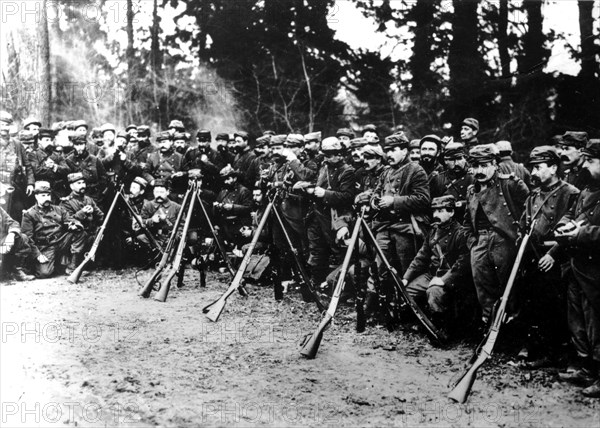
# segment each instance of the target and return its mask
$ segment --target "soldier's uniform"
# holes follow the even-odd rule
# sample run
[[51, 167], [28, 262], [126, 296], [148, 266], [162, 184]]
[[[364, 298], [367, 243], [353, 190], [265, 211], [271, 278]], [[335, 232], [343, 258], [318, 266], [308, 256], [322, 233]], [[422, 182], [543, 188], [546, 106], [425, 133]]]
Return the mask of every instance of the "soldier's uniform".
[[517, 163], [512, 159], [512, 154], [513, 152], [511, 142], [503, 140], [495, 143], [495, 144], [499, 151], [498, 169], [499, 173], [508, 175], [513, 174], [524, 182], [528, 189], [532, 189], [531, 175], [528, 169], [523, 164]]
[[[590, 181], [589, 171], [583, 168], [584, 159], [582, 157], [576, 164], [568, 166], [564, 164], [562, 169], [564, 181], [576, 187], [582, 191]], [[570, 146], [578, 149], [582, 149], [585, 147], [588, 140], [588, 136], [586, 132], [567, 131], [562, 136], [558, 145], [563, 146]]]
[[[181, 205], [168, 199], [161, 202], [155, 200], [145, 201], [141, 211], [141, 216], [145, 225], [154, 236], [159, 244], [164, 248], [169, 238], [175, 224]], [[150, 249], [150, 243], [145, 235], [139, 235], [138, 239]], [[156, 213], [164, 214], [165, 218], [156, 223], [153, 218]], [[166, 183], [160, 179], [155, 182], [155, 187], [160, 185], [166, 188]]]
[[[416, 256], [404, 274], [408, 292], [418, 304], [426, 300], [429, 309], [440, 327], [444, 328], [455, 314], [450, 313], [451, 307], [451, 300], [456, 299], [463, 305], [468, 302], [466, 297], [470, 292], [474, 292], [470, 274], [469, 252], [466, 237], [461, 225], [452, 217], [448, 222], [441, 224], [434, 224], [433, 228], [428, 232], [423, 243]], [[456, 201], [453, 196], [448, 195], [432, 199], [431, 207], [435, 210], [444, 208], [455, 211]], [[430, 285], [431, 280], [435, 277], [440, 278], [444, 285]], [[459, 311], [464, 312], [468, 308], [462, 307]]]
[[[144, 178], [150, 182], [155, 179], [157, 179], [169, 181], [172, 175], [181, 170], [183, 157], [172, 148], [165, 152], [159, 150], [148, 155], [148, 171]], [[168, 139], [172, 139], [172, 135], [168, 132], [161, 132], [157, 137], [158, 142]]]
[[[260, 173], [256, 154], [254, 152], [251, 147], [246, 147], [244, 151], [236, 156], [232, 164], [233, 169], [240, 172], [239, 181], [241, 184], [247, 188], [253, 188], [259, 177]], [[246, 133], [239, 132], [233, 135], [236, 136], [240, 136], [243, 138], [247, 139], [248, 137]]]
[[148, 172], [148, 158], [150, 154], [156, 152], [157, 148], [149, 141], [150, 135], [150, 130], [148, 126], [140, 126], [138, 128], [137, 147], [131, 155], [131, 160], [139, 166], [144, 172]]
[[[56, 152], [53, 146], [48, 146], [45, 150], [40, 147], [36, 150], [28, 155], [28, 158], [32, 168], [36, 181], [45, 181], [49, 182], [53, 193], [53, 200], [57, 202], [59, 198], [67, 195], [66, 184], [66, 178], [70, 170], [66, 163], [62, 153]], [[40, 129], [39, 138], [49, 137], [53, 138], [53, 131], [45, 129]], [[49, 166], [52, 162], [55, 165]]]
[[[250, 226], [250, 212], [252, 204], [252, 193], [240, 183], [236, 182], [234, 186], [230, 188], [225, 188], [219, 192], [214, 205], [218, 224], [223, 232], [223, 236], [230, 245], [237, 245], [240, 249], [246, 239], [241, 236], [240, 229], [244, 226]], [[225, 180], [238, 173], [229, 166], [227, 166], [220, 171], [221, 180]], [[226, 204], [232, 204], [232, 210], [225, 210], [222, 206]]]
[[[433, 180], [442, 173], [444, 169], [438, 162], [440, 156], [442, 140], [438, 136], [434, 135], [425, 135], [419, 142], [420, 158], [419, 163], [427, 175], [428, 184], [431, 185], [432, 180]], [[424, 162], [423, 152], [421, 148], [424, 143], [432, 143], [436, 145], [437, 149], [437, 155], [432, 163]]]
[[[581, 227], [576, 235], [571, 237], [562, 237], [558, 233], [556, 237], [561, 246], [566, 247], [570, 258], [570, 273], [567, 296], [568, 302], [568, 317], [572, 340], [579, 357], [591, 363], [589, 368], [593, 371], [592, 376], [597, 380], [594, 384], [582, 392], [590, 397], [600, 397], [600, 253], [598, 249], [600, 242], [600, 180], [594, 179], [580, 194], [576, 203], [566, 215], [559, 221], [558, 226], [562, 226], [572, 221], [581, 222]], [[594, 159], [600, 159], [600, 140], [590, 140], [582, 152], [584, 156]]]
[[[522, 181], [514, 176], [501, 175], [496, 171], [484, 187], [478, 182], [469, 187], [467, 194], [467, 207], [465, 219], [465, 227], [469, 237], [469, 247], [471, 251], [471, 268], [484, 322], [489, 319], [495, 302], [500, 298], [513, 265], [517, 250], [516, 244], [519, 220], [523, 212], [524, 203], [529, 191]], [[469, 153], [470, 161], [474, 164], [496, 161], [498, 150], [493, 144], [474, 146]], [[511, 317], [516, 315], [515, 299], [511, 299], [507, 311]]]
[[[71, 262], [70, 254], [83, 254], [86, 248], [86, 236], [83, 230], [83, 225], [72, 217], [63, 207], [52, 204], [45, 206], [41, 206], [37, 203], [32, 207], [23, 213], [22, 230], [32, 244], [33, 257], [37, 258], [42, 254], [48, 259], [46, 263], [39, 263], [36, 259], [35, 268], [37, 278], [48, 278], [57, 271], [57, 264], [66, 265]], [[48, 182], [38, 182], [35, 189], [36, 193], [50, 193], [51, 189]]]
[[[79, 155], [75, 150], [66, 157], [66, 163], [71, 173], [81, 172], [87, 184], [87, 193], [92, 200], [97, 204], [102, 204], [107, 187], [107, 177], [105, 169], [101, 161], [96, 156], [89, 154], [86, 149]], [[78, 139], [74, 139], [74, 144], [77, 144]]]
[[[33, 277], [25, 273], [23, 269], [31, 253], [31, 248], [27, 236], [22, 233], [18, 222], [11, 218], [4, 209], [0, 206], [0, 278], [13, 270], [15, 278], [19, 281], [23, 281], [33, 279]], [[14, 242], [9, 249], [5, 241], [9, 233], [14, 235]]]
[[[190, 149], [186, 152], [183, 158], [181, 171], [186, 173], [182, 176], [188, 178], [190, 170], [200, 170], [203, 176], [202, 183], [202, 187], [215, 193], [219, 191], [220, 187], [219, 171], [225, 166], [222, 162], [218, 153], [210, 147], [211, 135], [210, 131], [206, 130], [201, 130], [197, 132], [198, 147]], [[207, 156], [203, 160], [203, 155]]]

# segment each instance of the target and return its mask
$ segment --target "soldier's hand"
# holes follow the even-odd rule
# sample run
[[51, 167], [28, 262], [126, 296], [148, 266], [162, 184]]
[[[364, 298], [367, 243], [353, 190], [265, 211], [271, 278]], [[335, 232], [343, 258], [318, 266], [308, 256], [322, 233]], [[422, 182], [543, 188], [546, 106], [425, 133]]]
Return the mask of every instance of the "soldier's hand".
[[250, 227], [246, 226], [245, 226], [240, 229], [240, 231], [241, 235], [246, 238], [250, 237], [252, 234], [252, 230]]
[[173, 172], [172, 177], [182, 177], [184, 174], [184, 172], [180, 171], [174, 173]]
[[379, 205], [380, 208], [384, 208], [385, 209], [391, 207], [394, 201], [394, 197], [392, 196], [386, 195], [388, 196], [383, 196], [380, 198]]
[[547, 272], [552, 269], [553, 265], [554, 267], [555, 260], [551, 255], [547, 254], [544, 255], [544, 256], [540, 258], [538, 265], [539, 269], [543, 272]]
[[345, 227], [345, 226], [341, 228], [336, 232], [336, 242], [340, 242], [345, 239], [349, 236], [349, 231], [348, 227]]
[[161, 219], [161, 215], [160, 217], [159, 213], [155, 213], [152, 218], [152, 221], [155, 223], [160, 223]]
[[41, 264], [47, 263], [49, 261], [47, 257], [43, 254], [41, 254], [37, 257], [37, 261]]
[[55, 162], [50, 158], [47, 158], [44, 163], [47, 168], [53, 168], [55, 166]]
[[26, 189], [26, 193], [28, 197], [29, 196], [33, 195], [34, 191], [34, 186], [32, 185], [28, 185]]
[[429, 287], [435, 286], [439, 286], [442, 287], [445, 285], [443, 280], [439, 277], [434, 277], [430, 280]]
[[93, 212], [93, 207], [91, 205], [87, 205], [83, 207], [82, 211], [87, 214], [89, 214]]
[[314, 190], [314, 196], [317, 197], [321, 198], [324, 197], [325, 193], [325, 189], [321, 188], [323, 187], [315, 187]]
[[208, 156], [206, 154], [202, 154], [200, 159], [201, 161], [201, 162], [205, 163], [209, 161]]
[[371, 199], [372, 193], [373, 192], [367, 191], [360, 193], [356, 196], [354, 203], [355, 201], [355, 204], [366, 204]]
[[121, 161], [125, 161], [127, 157], [127, 154], [124, 152], [120, 151], [119, 153], [120, 159]]
[[233, 205], [229, 203], [225, 203], [227, 204], [223, 204], [222, 208], [227, 211], [229, 211], [233, 209]]
[[408, 280], [404, 278], [401, 279], [403, 280], [401, 280], [403, 284], [405, 287], [408, 286]]
[[1, 245], [0, 246], [0, 254], [8, 254], [11, 250], [14, 244], [14, 233], [9, 233], [6, 237], [3, 244]]

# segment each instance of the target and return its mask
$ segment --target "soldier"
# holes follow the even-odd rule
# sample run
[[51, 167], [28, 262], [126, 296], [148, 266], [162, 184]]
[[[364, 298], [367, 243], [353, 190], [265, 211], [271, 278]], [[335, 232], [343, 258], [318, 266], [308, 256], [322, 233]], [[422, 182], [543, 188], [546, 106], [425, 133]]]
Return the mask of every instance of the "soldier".
[[67, 195], [66, 188], [66, 178], [70, 170], [64, 158], [61, 153], [55, 151], [54, 141], [54, 132], [48, 129], [40, 129], [38, 136], [39, 140], [37, 150], [27, 156], [31, 165], [36, 180], [49, 182], [50, 186], [53, 191], [53, 201], [57, 202], [59, 198]]
[[[485, 325], [492, 314], [492, 309], [495, 303], [501, 296], [511, 271], [517, 250], [516, 244], [518, 229], [518, 221], [521, 217], [528, 190], [523, 181], [514, 176], [499, 174], [497, 165], [498, 149], [492, 144], [474, 146], [469, 153], [470, 160], [473, 166], [476, 183], [468, 188], [467, 195], [467, 207], [464, 225], [468, 235], [473, 278], [482, 312], [482, 320]], [[517, 306], [512, 298], [507, 308], [508, 320], [515, 319]]]
[[512, 158], [512, 154], [513, 152], [511, 142], [503, 140], [495, 143], [495, 144], [498, 149], [500, 158], [498, 164], [498, 171], [503, 174], [513, 174], [522, 180], [529, 189], [531, 189], [531, 173], [521, 164], [516, 163]]
[[156, 147], [151, 143], [150, 138], [151, 134], [148, 126], [143, 125], [138, 127], [137, 148], [133, 152], [131, 156], [131, 160], [139, 166], [146, 175], [149, 170], [149, 163], [148, 158], [150, 154], [156, 152]]
[[254, 151], [257, 156], [256, 160], [260, 172], [270, 167], [271, 160], [270, 151], [270, 145], [271, 135], [264, 135], [258, 138], [257, 137]]
[[[562, 255], [558, 245], [547, 245], [546, 242], [554, 240], [553, 232], [557, 223], [572, 207], [579, 193], [578, 189], [560, 179], [558, 173], [560, 158], [555, 148], [550, 146], [540, 146], [532, 150], [529, 163], [532, 167], [532, 182], [536, 187], [525, 201], [525, 211], [521, 220], [521, 229], [526, 231], [535, 219], [536, 221], [530, 240], [530, 247], [534, 250], [528, 252], [522, 264], [526, 273], [523, 290], [526, 310], [524, 314], [529, 338], [521, 355], [533, 361], [527, 364], [533, 368], [551, 362], [551, 358], [555, 357], [566, 336], [565, 290], [566, 286], [561, 273]], [[552, 313], [551, 318], [546, 315]]]
[[310, 255], [308, 262], [311, 272], [311, 276], [314, 284], [321, 284], [325, 279], [329, 270], [329, 258], [336, 253], [336, 244], [349, 235], [349, 222], [352, 216], [352, 204], [356, 190], [356, 182], [353, 168], [344, 162], [345, 148], [337, 137], [327, 137], [322, 142], [321, 149], [326, 159], [317, 176], [316, 185], [313, 190], [307, 187], [307, 193], [312, 196], [312, 209], [307, 218], [307, 231]]
[[6, 204], [5, 208], [9, 215], [18, 222], [22, 217], [22, 212], [25, 207], [26, 201], [26, 197], [33, 194], [34, 175], [23, 145], [10, 136], [10, 131], [13, 121], [12, 115], [4, 111], [0, 111], [0, 182], [8, 189], [12, 190], [5, 195]]
[[[453, 316], [450, 312], [452, 299], [465, 303], [472, 286], [470, 279], [469, 253], [466, 237], [461, 226], [454, 218], [456, 203], [455, 198], [451, 194], [432, 199], [431, 207], [433, 211], [434, 226], [428, 233], [419, 251], [405, 273], [402, 280], [408, 292], [418, 304], [425, 300], [432, 315], [433, 321], [445, 334], [453, 321]], [[466, 308], [460, 308], [463, 313]]]
[[42, 127], [42, 123], [37, 118], [33, 117], [28, 117], [23, 123], [23, 129], [30, 132], [36, 137], [38, 133], [40, 128]]
[[104, 143], [101, 128], [93, 128], [90, 137], [91, 141], [87, 143], [87, 149], [90, 154], [97, 156]]
[[215, 159], [215, 164], [219, 170], [229, 164], [233, 163], [234, 158], [228, 148], [229, 134], [225, 133], [220, 133], [215, 136], [216, 151], [218, 155]]
[[127, 132], [130, 138], [134, 137], [137, 138], [138, 134], [138, 130], [136, 125], [134, 124], [130, 124], [125, 128], [125, 132]]
[[[148, 229], [155, 237], [158, 243], [164, 248], [169, 238], [176, 221], [181, 206], [168, 198], [168, 194], [167, 181], [160, 179], [154, 181], [153, 189], [154, 199], [150, 201], [145, 201], [141, 212], [141, 216], [145, 225]], [[139, 235], [138, 238], [145, 246], [149, 253], [150, 247], [150, 243], [145, 235]]]
[[155, 179], [159, 179], [169, 181], [172, 175], [180, 171], [181, 170], [183, 157], [173, 149], [173, 135], [168, 131], [164, 131], [159, 133], [156, 139], [159, 146], [159, 151], [148, 155], [148, 171], [145, 176], [146, 180], [150, 182]]
[[212, 137], [210, 130], [202, 129], [197, 132], [198, 147], [188, 150], [183, 159], [181, 172], [174, 174], [184, 178], [199, 178], [194, 176], [196, 171], [202, 171], [204, 188], [216, 193], [220, 188], [219, 170], [226, 165], [221, 164], [221, 158], [218, 152], [212, 149], [210, 145]]
[[555, 236], [561, 247], [569, 248], [570, 262], [570, 271], [567, 297], [569, 326], [579, 361], [574, 367], [570, 367], [567, 372], [558, 374], [562, 380], [583, 384], [593, 383], [582, 391], [585, 396], [599, 398], [600, 394], [600, 263], [598, 248], [600, 241], [600, 139], [591, 139], [583, 151], [584, 161], [583, 166], [589, 173], [590, 181], [588, 185], [580, 194], [575, 204], [567, 214], [559, 221]]
[[100, 128], [102, 133], [103, 139], [103, 147], [109, 147], [113, 145], [115, 137], [116, 137], [116, 130], [115, 126], [110, 123], [105, 123]]
[[88, 194], [97, 204], [103, 204], [108, 181], [105, 169], [101, 161], [95, 156], [90, 154], [87, 150], [85, 137], [79, 135], [72, 138], [74, 150], [66, 159], [66, 163], [71, 173], [81, 172], [87, 184]]
[[183, 133], [185, 132], [185, 128], [183, 124], [180, 120], [171, 120], [168, 127], [168, 132], [169, 130], [172, 134], [179, 133]]
[[339, 140], [346, 148], [350, 148], [350, 141], [355, 138], [355, 134], [354, 133], [351, 129], [347, 128], [341, 128], [337, 130], [335, 135]]
[[85, 253], [91, 244], [96, 235], [98, 229], [102, 224], [104, 220], [104, 214], [92, 197], [86, 195], [87, 185], [85, 175], [80, 172], [68, 174], [68, 180], [71, 190], [71, 194], [62, 200], [60, 205], [70, 217], [79, 222], [83, 227], [83, 246], [71, 250], [72, 257], [70, 266], [73, 268], [78, 266], [83, 260]]
[[479, 144], [478, 141], [479, 123], [477, 119], [471, 118], [467, 118], [463, 120], [461, 125], [460, 136], [461, 141], [465, 146], [468, 150], [474, 146]]
[[185, 133], [175, 132], [173, 135], [174, 147], [175, 151], [183, 156], [184, 156], [186, 152], [190, 149], [189, 145], [190, 135], [189, 133]]
[[582, 191], [590, 181], [588, 169], [583, 168], [584, 158], [580, 150], [585, 147], [588, 140], [588, 134], [585, 132], [567, 131], [562, 137], [561, 142], [557, 144], [560, 146], [559, 152], [562, 162], [563, 177], [566, 182], [573, 185]]
[[[367, 139], [360, 137], [362, 138], [356, 138], [351, 140], [347, 146], [349, 149], [350, 155], [346, 161], [350, 165], [354, 168], [355, 172], [356, 178], [357, 183], [361, 183], [366, 172], [365, 167], [365, 162], [363, 156], [363, 148], [367, 146]], [[371, 147], [377, 147], [380, 145], [368, 145]]]
[[378, 144], [380, 140], [378, 132], [376, 126], [372, 124], [368, 124], [363, 128], [362, 133], [362, 137], [366, 139], [367, 140], [367, 144]]
[[243, 226], [250, 226], [250, 211], [252, 203], [252, 193], [238, 181], [238, 173], [232, 167], [228, 165], [220, 171], [220, 176], [223, 181], [224, 187], [219, 193], [213, 205], [217, 218], [218, 223], [225, 239], [230, 245], [234, 245], [241, 248], [245, 240], [241, 235], [240, 230]]
[[318, 170], [322, 161], [322, 155], [319, 154], [320, 147], [322, 135], [321, 131], [317, 131], [304, 135], [304, 151], [302, 155], [299, 159], [305, 166], [314, 165], [314, 169]]
[[4, 209], [0, 206], [0, 278], [5, 278], [9, 276], [11, 269], [13, 278], [17, 281], [28, 281], [34, 279], [35, 277], [24, 272], [23, 267], [30, 255], [31, 251], [28, 238], [22, 234], [19, 223], [12, 219]]
[[443, 155], [445, 170], [430, 180], [430, 190], [432, 198], [444, 195], [453, 195], [456, 201], [455, 215], [454, 217], [459, 223], [463, 222], [465, 210], [467, 190], [470, 185], [474, 183], [474, 177], [469, 171], [468, 164], [466, 158], [464, 145], [461, 143], [456, 143], [452, 142], [447, 145]]
[[419, 162], [420, 158], [420, 139], [414, 139], [410, 141], [409, 146], [409, 159], [414, 162]]
[[127, 142], [130, 135], [123, 131], [120, 131], [115, 138], [114, 145], [108, 148], [104, 148], [100, 151], [99, 156], [106, 171], [107, 175], [110, 179], [111, 191], [106, 199], [111, 201], [115, 191], [122, 185], [127, 186], [135, 176], [142, 174], [142, 169], [136, 164], [132, 162], [126, 151]]
[[[124, 220], [122, 224], [125, 238], [125, 247], [127, 250], [128, 258], [133, 261], [136, 265], [144, 264], [143, 262], [148, 260], [144, 251], [139, 251], [141, 246], [145, 248], [145, 245], [141, 245], [139, 240], [140, 236], [144, 235], [137, 221], [134, 220], [132, 215], [127, 209], [123, 214]], [[143, 178], [138, 176], [134, 178], [129, 187], [129, 193], [125, 196], [125, 200], [133, 210], [140, 220], [142, 211], [145, 202], [144, 195], [148, 182]]]
[[84, 255], [85, 247], [85, 236], [82, 223], [73, 218], [62, 206], [58, 206], [51, 203], [51, 190], [49, 182], [39, 181], [35, 183], [35, 192], [36, 204], [23, 213], [22, 232], [29, 238], [36, 261], [35, 268], [35, 275], [39, 278], [48, 278], [56, 272], [63, 269], [57, 267], [57, 263], [63, 266], [68, 264], [66, 273], [70, 274], [78, 265], [77, 260], [70, 257], [71, 253]]
[[420, 140], [420, 155], [419, 164], [426, 172], [428, 179], [428, 183], [431, 183], [432, 179], [437, 176], [442, 172], [442, 168], [438, 161], [441, 149], [441, 139], [435, 135], [427, 135]]
[[241, 184], [247, 188], [253, 188], [259, 177], [260, 172], [256, 159], [256, 155], [249, 145], [250, 139], [248, 133], [241, 131], [234, 133], [234, 142], [232, 146], [232, 150], [236, 155], [232, 165], [233, 169], [239, 171], [240, 175], [239, 180]]
[[34, 133], [30, 131], [24, 130], [19, 133], [19, 140], [23, 147], [25, 151], [27, 157], [29, 158], [29, 154], [34, 152], [36, 148], [37, 136], [38, 131]]

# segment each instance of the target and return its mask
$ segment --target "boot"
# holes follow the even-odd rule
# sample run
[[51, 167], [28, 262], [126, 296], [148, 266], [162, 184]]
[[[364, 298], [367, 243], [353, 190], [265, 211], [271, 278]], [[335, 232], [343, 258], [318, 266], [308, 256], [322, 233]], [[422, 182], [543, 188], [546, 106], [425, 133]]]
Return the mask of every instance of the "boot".
[[597, 378], [593, 384], [586, 388], [581, 391], [584, 396], [592, 398], [600, 398], [600, 373], [598, 378]]
[[595, 374], [591, 366], [591, 362], [587, 359], [582, 358], [578, 358], [578, 361], [574, 364], [569, 366], [565, 372], [559, 373], [559, 380], [571, 383], [576, 385], [588, 387], [596, 380]]
[[22, 268], [18, 267], [14, 269], [13, 276], [15, 280], [20, 282], [25, 281], [30, 281], [36, 278], [35, 277], [34, 275], [30, 275], [24, 272]]
[[79, 265], [83, 260], [84, 255], [79, 253], [76, 253], [71, 256], [68, 266], [65, 270], [65, 275], [70, 275]]

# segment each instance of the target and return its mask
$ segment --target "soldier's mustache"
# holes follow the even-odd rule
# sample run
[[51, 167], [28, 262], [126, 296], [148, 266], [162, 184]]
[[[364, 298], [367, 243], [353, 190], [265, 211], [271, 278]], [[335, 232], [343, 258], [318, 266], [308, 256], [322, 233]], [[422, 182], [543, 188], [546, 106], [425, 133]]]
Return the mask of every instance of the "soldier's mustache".
[[476, 179], [482, 179], [486, 177], [486, 175], [482, 173], [476, 173], [475, 176]]
[[443, 222], [441, 218], [437, 216], [433, 216], [433, 222], [434, 224], [439, 223]]
[[42, 206], [45, 207], [49, 206], [51, 202], [49, 201], [51, 200], [45, 200], [44, 202], [43, 200]]
[[421, 155], [420, 160], [422, 162], [427, 163], [431, 163], [435, 160], [434, 159], [432, 156], [428, 155]]

